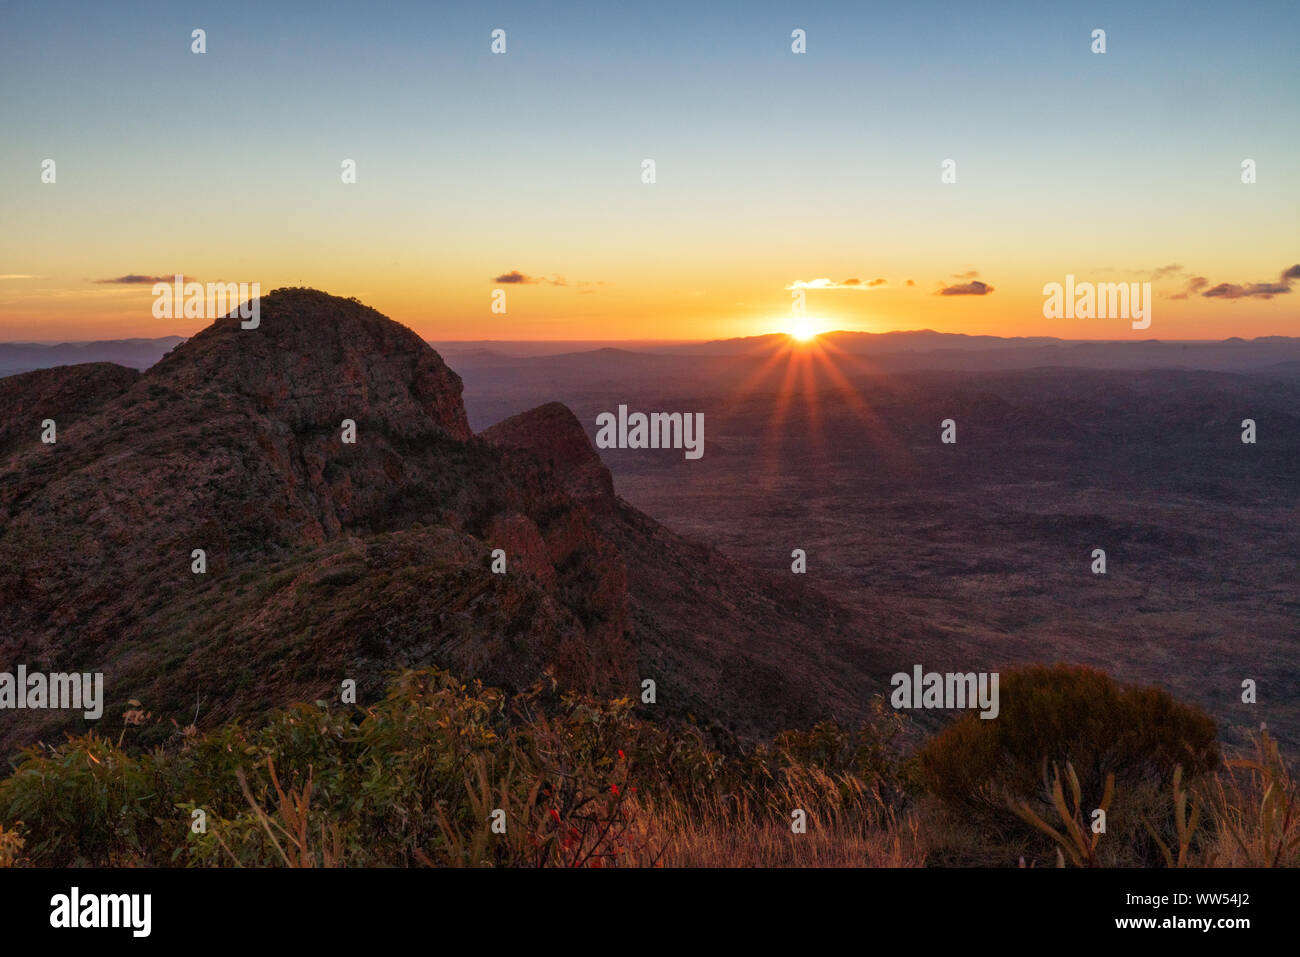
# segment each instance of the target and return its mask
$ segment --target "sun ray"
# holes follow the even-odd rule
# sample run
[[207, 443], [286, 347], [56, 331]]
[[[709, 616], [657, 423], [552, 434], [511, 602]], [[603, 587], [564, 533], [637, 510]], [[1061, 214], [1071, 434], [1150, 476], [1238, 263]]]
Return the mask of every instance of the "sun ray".
[[793, 385], [798, 375], [798, 353], [792, 351], [788, 355], [783, 379], [775, 397], [776, 402], [768, 427], [763, 456], [765, 487], [779, 474], [781, 463], [781, 447], [785, 422], [789, 414], [791, 401], [795, 391]]
[[757, 457], [763, 487], [770, 489], [781, 476], [787, 428], [805, 428], [819, 460], [826, 461], [835, 452], [826, 433], [836, 409], [845, 411], [864, 426], [876, 453], [896, 462], [907, 463], [913, 459], [902, 442], [886, 426], [865, 396], [862, 388], [868, 376], [891, 396], [903, 396], [906, 392], [877, 377], [889, 370], [863, 356], [846, 352], [823, 332], [813, 331], [806, 340], [795, 333], [812, 327], [792, 327], [770, 353], [738, 360], [738, 365], [758, 362], [738, 383], [731, 398], [741, 404], [754, 393], [773, 388], [771, 410]]

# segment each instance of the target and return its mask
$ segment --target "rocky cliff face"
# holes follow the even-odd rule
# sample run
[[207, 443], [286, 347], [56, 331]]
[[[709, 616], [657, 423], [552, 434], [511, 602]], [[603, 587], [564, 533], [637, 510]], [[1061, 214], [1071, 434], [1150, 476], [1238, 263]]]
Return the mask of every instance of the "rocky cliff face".
[[617, 505], [612, 476], [597, 454], [576, 416], [564, 405], [553, 402], [507, 419], [484, 431], [483, 437], [500, 447], [528, 454], [554, 477], [565, 491], [600, 517], [610, 515]]
[[[617, 497], [611, 476], [578, 419], [562, 404], [552, 403], [510, 418], [482, 432], [483, 437], [505, 449], [521, 469], [550, 478], [586, 507], [599, 533], [626, 569], [625, 582], [639, 676], [655, 679], [662, 710], [716, 724], [743, 738], [763, 738], [776, 730], [809, 725], [831, 715], [848, 721], [862, 715], [890, 669], [877, 644], [865, 639], [869, 624], [792, 575], [774, 576], [726, 558], [715, 549], [685, 539]], [[907, 628], [895, 621], [889, 630], [898, 635]]]
[[[622, 694], [634, 685], [634, 663], [627, 637], [625, 578], [618, 554], [595, 530], [585, 509], [547, 476], [514, 469], [503, 453], [469, 432], [460, 398], [460, 380], [416, 334], [357, 303], [308, 290], [280, 290], [262, 299], [260, 328], [244, 331], [234, 317], [220, 320], [142, 375], [112, 367], [67, 367], [2, 381], [23, 397], [0, 475], [0, 660], [50, 671], [104, 671], [110, 702], [137, 698], [156, 711], [226, 717], [304, 697], [335, 698], [345, 677], [374, 693], [392, 667], [436, 663], [514, 687], [529, 683], [549, 669], [566, 686]], [[64, 724], [66, 713], [6, 712], [0, 716], [0, 743], [11, 745]], [[39, 444], [39, 419], [61, 419], [56, 445]], [[490, 552], [505, 549], [507, 574], [492, 574]], [[356, 422], [356, 444], [342, 442], [344, 419]], [[196, 548], [206, 553], [206, 574], [192, 571]]]
[[[341, 681], [354, 679], [363, 703], [395, 668], [435, 664], [506, 687], [523, 687], [549, 673], [560, 685], [600, 694], [633, 694], [643, 676], [660, 683], [660, 713], [711, 715], [740, 734], [758, 734], [831, 715], [853, 717], [866, 707], [872, 669], [858, 658], [836, 666], [854, 636], [846, 612], [815, 592], [751, 571], [676, 536], [615, 497], [612, 480], [576, 418], [561, 404], [544, 405], [474, 436], [466, 424], [459, 377], [416, 334], [361, 304], [311, 290], [287, 289], [262, 298], [257, 330], [223, 318], [142, 374], [110, 365], [72, 366], [0, 380], [8, 415], [0, 446], [0, 668], [104, 673], [109, 727], [131, 697], [158, 715], [205, 725], [301, 699], [338, 700]], [[82, 724], [65, 711], [0, 711], [0, 748], [8, 749]], [[58, 422], [57, 444], [40, 444], [40, 420]], [[494, 549], [506, 552], [506, 574], [492, 572]], [[355, 443], [344, 442], [345, 419], [355, 424]], [[203, 552], [207, 571], [194, 573], [196, 549]]]

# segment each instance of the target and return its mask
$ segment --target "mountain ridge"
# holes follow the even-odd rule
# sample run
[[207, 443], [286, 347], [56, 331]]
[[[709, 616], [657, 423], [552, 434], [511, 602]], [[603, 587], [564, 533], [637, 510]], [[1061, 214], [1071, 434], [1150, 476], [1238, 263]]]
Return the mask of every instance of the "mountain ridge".
[[[1260, 368], [1276, 362], [1300, 361], [1300, 338], [1274, 335], [1250, 338], [1232, 337], [1220, 340], [1108, 339], [1065, 339], [1047, 336], [1006, 337], [937, 332], [927, 329], [876, 333], [840, 330], [819, 334], [817, 341], [832, 352], [849, 356], [876, 356], [915, 367], [958, 366], [970, 369], [1031, 367], [1056, 363], [1087, 367], [1121, 367]], [[453, 355], [458, 363], [510, 366], [522, 363], [556, 361], [603, 361], [651, 356], [667, 358], [763, 358], [792, 346], [786, 333], [769, 334], [694, 342], [668, 342], [637, 340], [586, 341], [424, 340], [442, 356]], [[155, 339], [130, 339], [58, 344], [0, 343], [0, 377], [69, 364], [112, 362], [139, 370], [148, 369], [186, 339], [177, 335]]]
[[[877, 683], [865, 672], [826, 699], [814, 671], [788, 676], [779, 665], [785, 635], [820, 640], [792, 611], [781, 611], [781, 591], [762, 574], [737, 575], [711, 549], [687, 544], [616, 498], [611, 479], [573, 413], [553, 402], [480, 436], [469, 431], [457, 375], [415, 333], [357, 302], [306, 289], [285, 289], [262, 297], [260, 327], [244, 331], [235, 315], [217, 320], [144, 373], [72, 365], [4, 381], [28, 419], [0, 458], [0, 654], [33, 670], [104, 672], [110, 715], [130, 698], [183, 723], [256, 716], [290, 700], [337, 697], [341, 681], [355, 679], [360, 697], [379, 693], [393, 668], [434, 664], [515, 689], [549, 676], [563, 686], [597, 694], [628, 695], [666, 653], [664, 631], [646, 625], [646, 603], [629, 592], [629, 581], [675, 593], [708, 569], [714, 592], [746, 590], [763, 615], [703, 604], [693, 609], [693, 629], [729, 644], [732, 711], [720, 715], [736, 732], [756, 735], [778, 728], [791, 711], [750, 692], [750, 674], [783, 691], [804, 719], [861, 713]], [[675, 634], [677, 672], [666, 676], [666, 712], [708, 706], [711, 681], [691, 650], [709, 643], [698, 634]], [[0, 745], [12, 748], [81, 724], [60, 712], [13, 712], [0, 730]], [[94, 402], [50, 404], [47, 395], [74, 395], [82, 382], [99, 383]], [[655, 552], [626, 549], [633, 529], [674, 544]], [[55, 445], [38, 441], [42, 402], [59, 422]], [[506, 552], [507, 573], [492, 573], [493, 550]], [[347, 419], [356, 424], [356, 444], [341, 441]], [[806, 589], [803, 604], [830, 601]], [[202, 549], [205, 571], [195, 574], [196, 549]]]

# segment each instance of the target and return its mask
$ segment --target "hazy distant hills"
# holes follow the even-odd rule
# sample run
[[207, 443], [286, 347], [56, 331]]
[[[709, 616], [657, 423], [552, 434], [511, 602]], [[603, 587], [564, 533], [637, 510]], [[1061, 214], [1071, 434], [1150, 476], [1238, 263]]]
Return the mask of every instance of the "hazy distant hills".
[[[911, 369], [959, 369], [968, 371], [1057, 366], [1100, 368], [1166, 368], [1244, 370], [1300, 361], [1300, 338], [1278, 336], [1217, 341], [1108, 340], [1067, 340], [1050, 337], [1006, 337], [945, 333], [923, 330], [882, 333], [830, 332], [818, 337], [822, 348], [834, 354], [876, 359], [880, 371]], [[677, 343], [649, 340], [606, 341], [519, 341], [497, 340], [429, 342], [441, 355], [460, 364], [503, 365], [567, 356], [573, 361], [606, 362], [633, 355], [683, 359], [709, 357], [752, 358], [776, 355], [790, 348], [791, 341], [784, 333], [722, 340]], [[111, 362], [137, 369], [147, 369], [185, 339], [170, 336], [154, 339], [132, 339], [54, 344], [0, 343], [0, 376], [61, 365], [91, 362]]]
[[[1277, 336], [1216, 341], [1167, 341], [1156, 339], [1068, 340], [1051, 337], [1007, 337], [945, 333], [924, 330], [882, 333], [830, 332], [817, 337], [820, 348], [834, 355], [878, 359], [880, 372], [908, 369], [958, 369], [968, 371], [1057, 366], [1103, 368], [1165, 368], [1242, 370], [1300, 361], [1300, 338]], [[791, 349], [791, 340], [784, 333], [759, 336], [687, 343], [637, 342], [514, 342], [434, 343], [442, 354], [475, 363], [507, 362], [568, 356], [575, 361], [584, 356], [601, 362], [632, 354], [687, 358], [757, 358], [778, 355]]]
[[1164, 341], [1157, 339], [1102, 341], [1077, 341], [1048, 338], [1008, 338], [946, 334], [925, 331], [875, 335], [866, 333], [832, 333], [824, 337], [828, 347], [853, 355], [910, 356], [910, 361], [894, 364], [895, 368], [1007, 369], [1040, 366], [1062, 366], [1121, 369], [1166, 368], [1221, 370], [1253, 369], [1300, 359], [1300, 337], [1262, 337], [1250, 340], [1235, 338], [1219, 341]]
[[[1103, 368], [1167, 368], [1245, 370], [1300, 360], [1300, 338], [1287, 337], [1233, 338], [1221, 341], [1107, 340], [1066, 340], [1048, 337], [1003, 337], [942, 333], [927, 331], [882, 333], [830, 332], [817, 337], [821, 349], [831, 354], [879, 360], [880, 371], [911, 369], [956, 369], [968, 371], [1055, 366]], [[791, 350], [791, 341], [784, 333], [698, 343], [661, 344], [638, 347], [617, 343], [604, 344], [600, 352], [688, 357], [769, 357]], [[486, 347], [470, 358], [479, 362], [493, 358], [525, 358], [512, 350]], [[552, 353], [586, 354], [594, 350], [565, 349]]]
[[185, 340], [177, 335], [153, 339], [140, 338], [54, 344], [26, 343], [0, 343], [0, 376], [64, 365], [97, 362], [110, 362], [136, 369], [145, 369], [157, 362], [169, 351]]
[[555, 397], [572, 404], [588, 396], [609, 406], [610, 396], [635, 394], [648, 401], [670, 396], [760, 390], [770, 395], [790, 386], [771, 379], [771, 370], [792, 368], [800, 388], [839, 390], [845, 380], [927, 371], [979, 374], [1038, 369], [1124, 371], [1195, 371], [1262, 374], [1290, 378], [1300, 371], [1300, 338], [1272, 337], [1205, 342], [1125, 341], [1073, 341], [1044, 338], [1007, 338], [926, 332], [882, 333], [827, 333], [814, 344], [796, 344], [783, 334], [700, 343], [629, 348], [613, 345], [541, 355], [512, 355], [509, 346], [469, 350], [456, 357], [454, 364], [466, 383], [466, 405], [472, 426], [480, 429], [525, 408], [535, 396]]

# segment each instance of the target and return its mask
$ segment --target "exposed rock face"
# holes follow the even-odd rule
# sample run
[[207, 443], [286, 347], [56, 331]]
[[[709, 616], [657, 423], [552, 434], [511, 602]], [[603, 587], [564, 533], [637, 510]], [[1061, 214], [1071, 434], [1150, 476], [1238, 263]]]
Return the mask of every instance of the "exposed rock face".
[[32, 444], [38, 441], [44, 419], [53, 419], [56, 424], [56, 433], [126, 391], [139, 378], [140, 372], [105, 362], [56, 367], [0, 378], [0, 453], [4, 455], [21, 445]]
[[[847, 612], [814, 591], [749, 569], [675, 535], [622, 502], [581, 424], [563, 405], [547, 404], [473, 436], [466, 423], [459, 378], [415, 333], [360, 304], [310, 290], [288, 289], [262, 297], [259, 328], [245, 331], [235, 317], [219, 320], [142, 374], [106, 364], [66, 367], [0, 380], [0, 396], [11, 413], [0, 436], [0, 670], [104, 672], [108, 728], [131, 697], [156, 714], [204, 726], [299, 699], [338, 699], [341, 681], [355, 679], [361, 702], [381, 692], [387, 672], [432, 664], [517, 689], [549, 673], [563, 686], [600, 694], [633, 694], [643, 676], [659, 682], [659, 716], [694, 712], [750, 737], [831, 715], [849, 719], [864, 711], [876, 669], [860, 659]], [[85, 724], [67, 711], [0, 711], [0, 751]], [[39, 443], [39, 419], [58, 420], [57, 445]], [[506, 552], [507, 574], [493, 574], [491, 553]], [[356, 443], [342, 442], [344, 419], [356, 423]], [[206, 573], [191, 570], [197, 549], [205, 553]]]
[[566, 492], [597, 514], [608, 515], [613, 511], [616, 501], [612, 476], [597, 454], [576, 416], [564, 404], [553, 402], [507, 419], [484, 431], [482, 436], [501, 447], [528, 452], [550, 469]]
[[147, 372], [151, 382], [174, 391], [215, 393], [247, 410], [288, 426], [292, 430], [314, 430], [350, 417], [363, 424], [397, 434], [417, 436], [436, 430], [463, 441], [471, 436], [461, 398], [461, 379], [414, 332], [357, 302], [306, 289], [279, 290], [260, 301], [261, 326], [247, 331], [234, 316], [219, 320], [176, 349]]
[[866, 713], [870, 694], [879, 690], [887, 667], [876, 646], [864, 639], [862, 620], [793, 576], [774, 576], [730, 560], [716, 550], [684, 539], [615, 496], [612, 478], [578, 419], [563, 404], [551, 403], [510, 418], [482, 432], [483, 437], [533, 461], [532, 472], [553, 477], [569, 494], [587, 506], [602, 537], [615, 546], [627, 573], [626, 584], [639, 676], [655, 679], [662, 710], [710, 719], [743, 738], [760, 738], [780, 729], [809, 725], [830, 715], [849, 721]]
[[[230, 716], [305, 697], [336, 697], [343, 678], [375, 693], [392, 667], [436, 663], [510, 687], [528, 684], [549, 668], [563, 684], [599, 693], [627, 693], [635, 678], [626, 620], [625, 572], [616, 551], [596, 532], [587, 511], [546, 475], [521, 473], [467, 427], [458, 378], [416, 334], [357, 303], [308, 290], [280, 290], [262, 299], [260, 328], [244, 331], [235, 317], [219, 320], [141, 376], [109, 366], [33, 373], [6, 387], [24, 395], [22, 409], [51, 408], [64, 417], [55, 447], [39, 444], [38, 422], [20, 428], [0, 468], [0, 660], [55, 671], [104, 671], [110, 705], [135, 696], [156, 711], [193, 713], [196, 696], [208, 718]], [[0, 744], [13, 745], [68, 723], [64, 712], [6, 712], [0, 715]], [[60, 381], [87, 404], [102, 395], [98, 410], [81, 416], [59, 412]], [[508, 574], [491, 574], [489, 552], [498, 546], [508, 553]], [[193, 549], [206, 552], [207, 574], [191, 571]], [[356, 422], [356, 444], [341, 442], [343, 419]]]

